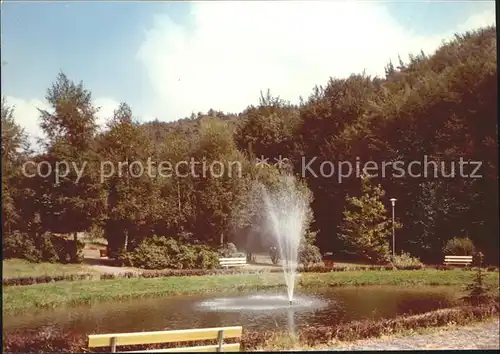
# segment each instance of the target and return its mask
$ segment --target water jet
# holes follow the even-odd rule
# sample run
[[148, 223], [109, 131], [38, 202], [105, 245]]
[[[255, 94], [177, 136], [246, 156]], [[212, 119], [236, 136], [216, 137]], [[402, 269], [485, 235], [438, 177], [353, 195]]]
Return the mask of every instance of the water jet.
[[268, 228], [273, 236], [275, 242], [278, 247], [283, 272], [285, 279], [289, 304], [293, 304], [295, 281], [299, 255], [299, 248], [304, 230], [308, 202], [306, 197], [297, 187], [294, 176], [283, 175], [281, 178], [278, 185], [271, 189], [267, 188], [261, 184], [261, 188], [265, 206], [265, 215], [267, 220]]

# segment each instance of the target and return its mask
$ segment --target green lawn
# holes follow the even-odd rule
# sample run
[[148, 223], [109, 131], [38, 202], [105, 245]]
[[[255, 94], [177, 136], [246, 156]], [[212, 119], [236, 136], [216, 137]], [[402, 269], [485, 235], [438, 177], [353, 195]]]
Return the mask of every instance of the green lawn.
[[[53, 283], [19, 286], [3, 287], [3, 313], [31, 310], [38, 308], [52, 308], [62, 306], [69, 306], [97, 301], [129, 299], [134, 298], [163, 296], [177, 294], [205, 293], [209, 291], [241, 291], [276, 288], [284, 286], [283, 275], [278, 273], [266, 273], [255, 275], [194, 276], [178, 277], [156, 278], [149, 279], [141, 278], [103, 280], [64, 281]], [[475, 273], [458, 269], [449, 271], [427, 270], [401, 271], [351, 271], [327, 273], [303, 273], [297, 283], [297, 287], [309, 288], [313, 287], [355, 285], [395, 285], [399, 286], [440, 285], [462, 286], [470, 282], [474, 278]], [[485, 276], [485, 282], [498, 288], [499, 278], [499, 272], [487, 272]]]
[[68, 274], [89, 273], [97, 273], [92, 269], [85, 265], [80, 264], [40, 263], [33, 263], [20, 259], [3, 260], [3, 278], [14, 277], [21, 277], [50, 275], [51, 276]]

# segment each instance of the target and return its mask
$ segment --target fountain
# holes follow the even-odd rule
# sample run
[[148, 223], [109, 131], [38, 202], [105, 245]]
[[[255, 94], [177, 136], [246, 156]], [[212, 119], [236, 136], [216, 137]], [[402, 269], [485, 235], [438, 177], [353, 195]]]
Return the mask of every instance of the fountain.
[[297, 274], [299, 248], [306, 219], [308, 202], [307, 198], [297, 187], [293, 176], [282, 175], [278, 184], [269, 188], [258, 182], [254, 185], [253, 193], [250, 198], [258, 197], [260, 203], [264, 202], [263, 214], [265, 222], [259, 226], [264, 226], [268, 234], [272, 235], [273, 241], [277, 246], [287, 289], [287, 294], [261, 293], [230, 297], [223, 297], [201, 301], [197, 306], [198, 310], [221, 312], [256, 312], [255, 316], [272, 313], [278, 318], [286, 314], [289, 330], [293, 333], [295, 326], [294, 315], [317, 310], [328, 306], [327, 302], [320, 298], [308, 295], [294, 296], [295, 281]]
[[296, 186], [294, 176], [283, 176], [278, 187], [271, 190], [262, 185], [263, 197], [265, 203], [268, 226], [278, 247], [283, 271], [287, 288], [287, 292], [289, 304], [293, 304], [295, 281], [297, 274], [299, 248], [303, 232], [307, 208], [307, 201], [304, 195], [300, 193]]

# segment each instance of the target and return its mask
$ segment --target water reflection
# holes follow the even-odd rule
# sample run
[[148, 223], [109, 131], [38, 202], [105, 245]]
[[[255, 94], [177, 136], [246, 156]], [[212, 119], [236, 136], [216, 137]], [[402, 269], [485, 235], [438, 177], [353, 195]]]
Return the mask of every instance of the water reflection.
[[153, 299], [144, 299], [129, 301], [101, 303], [90, 306], [43, 311], [36, 313], [31, 312], [20, 315], [3, 315], [3, 331], [27, 328], [32, 329], [41, 328], [50, 325], [66, 330], [74, 330], [91, 333], [147, 331], [220, 326], [231, 326], [237, 324], [259, 331], [268, 329], [287, 328], [292, 332], [303, 326], [332, 325], [342, 322], [371, 318], [388, 318], [410, 313], [421, 313], [448, 306], [456, 295], [456, 288], [428, 288], [362, 287], [356, 288], [334, 288], [319, 290], [309, 293], [296, 294], [297, 303], [291, 306], [286, 300], [284, 304], [280, 298], [287, 295], [268, 293], [250, 294], [246, 295], [236, 294], [193, 296], [175, 296]]
[[287, 310], [288, 318], [288, 330], [291, 335], [295, 335], [296, 333], [295, 323], [294, 316], [294, 310], [295, 309], [291, 308]]

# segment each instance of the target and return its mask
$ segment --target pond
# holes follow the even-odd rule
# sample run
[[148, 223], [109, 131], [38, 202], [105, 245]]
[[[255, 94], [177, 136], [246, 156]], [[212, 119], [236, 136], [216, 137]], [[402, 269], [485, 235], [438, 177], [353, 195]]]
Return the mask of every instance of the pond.
[[337, 288], [317, 289], [309, 292], [298, 291], [294, 304], [290, 306], [283, 292], [234, 293], [174, 296], [161, 298], [99, 303], [92, 305], [41, 311], [34, 313], [11, 315], [4, 315], [3, 330], [33, 329], [51, 326], [66, 330], [74, 330], [87, 333], [102, 333], [147, 331], [241, 325], [245, 328], [257, 330], [295, 329], [302, 326], [329, 325], [356, 320], [367, 319], [390, 318], [405, 314], [416, 314], [450, 306], [456, 296], [456, 289], [444, 287], [405, 288], [387, 287], [341, 287]]

